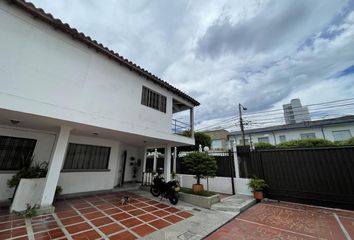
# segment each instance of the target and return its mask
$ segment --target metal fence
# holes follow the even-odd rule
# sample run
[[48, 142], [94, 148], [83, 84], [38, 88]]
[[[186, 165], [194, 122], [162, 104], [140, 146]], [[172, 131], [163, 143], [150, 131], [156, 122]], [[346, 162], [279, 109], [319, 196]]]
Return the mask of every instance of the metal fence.
[[248, 178], [254, 175], [264, 179], [270, 187], [266, 192], [268, 198], [314, 204], [335, 207], [354, 209], [354, 147], [333, 147], [329, 148], [290, 149], [276, 150], [263, 150], [246, 153], [240, 157], [239, 162], [240, 176]]

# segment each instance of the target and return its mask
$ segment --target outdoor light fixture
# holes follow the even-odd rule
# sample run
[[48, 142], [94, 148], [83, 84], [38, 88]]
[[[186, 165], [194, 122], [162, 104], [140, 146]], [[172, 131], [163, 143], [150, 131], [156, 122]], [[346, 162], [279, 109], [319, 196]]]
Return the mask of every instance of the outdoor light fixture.
[[20, 123], [20, 120], [15, 119], [11, 119], [10, 122], [14, 125], [16, 125]]

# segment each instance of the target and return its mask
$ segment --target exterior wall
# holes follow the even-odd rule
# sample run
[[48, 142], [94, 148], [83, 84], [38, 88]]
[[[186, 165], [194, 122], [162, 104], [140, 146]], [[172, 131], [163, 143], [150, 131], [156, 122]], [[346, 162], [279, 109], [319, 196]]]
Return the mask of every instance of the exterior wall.
[[[7, 136], [36, 139], [37, 141], [34, 151], [34, 161], [39, 162], [37, 163], [48, 161], [46, 162], [50, 162], [52, 150], [55, 140], [57, 134], [49, 132], [27, 129], [16, 128], [5, 126], [0, 126], [0, 136]], [[14, 189], [7, 188], [7, 180], [13, 176], [16, 171], [0, 171], [0, 201], [5, 200], [12, 197]]]
[[[137, 159], [143, 159], [144, 149], [139, 148], [123, 144], [117, 140], [110, 140], [94, 137], [88, 137], [71, 135], [69, 139], [69, 143], [76, 143], [111, 147], [111, 149], [108, 167], [109, 171], [85, 171], [61, 172], [58, 183], [63, 189], [63, 194], [77, 193], [82, 192], [104, 190], [112, 189], [118, 182], [121, 176], [122, 160], [122, 154], [124, 150], [127, 150], [127, 161], [124, 181], [141, 180], [142, 165], [139, 170], [136, 179], [132, 179], [132, 171], [129, 162], [130, 157], [133, 156]], [[50, 161], [53, 148], [56, 138], [56, 133], [29, 129], [16, 128], [5, 126], [0, 126], [0, 135], [5, 136], [10, 136], [36, 139], [37, 141], [34, 151], [35, 161], [39, 162]], [[11, 197], [12, 197], [14, 189], [9, 189], [6, 184], [7, 180], [13, 176], [17, 171], [0, 171], [0, 201], [6, 200]]]
[[[0, 35], [3, 36], [0, 41], [0, 50], [1, 54], [0, 63], [1, 86], [0, 95], [0, 108], [23, 112], [100, 127], [126, 132], [149, 136], [162, 139], [184, 141], [192, 144], [190, 139], [171, 134], [172, 106], [172, 99], [174, 98], [183, 103], [190, 105], [178, 96], [151, 82], [90, 48], [48, 25], [35, 19], [17, 8], [1, 0], [0, 5]], [[154, 109], [141, 105], [141, 98], [143, 85], [167, 97], [167, 112], [163, 113]]]
[[69, 143], [76, 143], [110, 147], [111, 149], [108, 167], [109, 171], [85, 171], [65, 172], [61, 171], [58, 183], [63, 189], [63, 194], [75, 193], [92, 191], [105, 190], [111, 189], [115, 186], [118, 172], [118, 162], [121, 161], [119, 154], [120, 142], [116, 141], [89, 137], [77, 136], [71, 135], [69, 139]]
[[212, 131], [206, 132], [204, 133], [210, 136], [212, 141], [215, 140], [220, 140], [221, 142], [221, 146], [223, 146], [219, 149], [218, 147], [217, 149], [213, 148], [213, 144], [212, 143], [211, 150], [221, 150], [226, 151], [228, 148], [228, 136], [229, 132], [225, 130], [214, 130], [216, 131]]
[[[209, 191], [213, 191], [215, 192], [228, 194], [232, 194], [232, 189], [231, 178], [227, 177], [215, 177], [213, 178], [209, 178]], [[234, 178], [234, 181], [235, 191], [240, 194], [248, 195], [252, 195], [252, 191], [248, 188], [247, 184], [249, 180], [250, 179]], [[196, 180], [193, 175], [179, 174], [178, 173], [179, 180], [180, 178], [180, 183], [182, 187], [192, 188], [192, 185], [196, 183]], [[202, 179], [200, 184], [203, 184], [205, 191], [207, 188], [207, 183], [206, 179]]]
[[[322, 139], [326, 139], [330, 141], [334, 141], [333, 131], [344, 130], [350, 130], [352, 138], [354, 135], [354, 123], [350, 124], [341, 124], [330, 126], [323, 126], [323, 133], [320, 127], [310, 128], [299, 129], [293, 130], [275, 131], [273, 136], [273, 132], [252, 133], [251, 138], [253, 143], [258, 143], [258, 138], [265, 137], [269, 136], [269, 143], [275, 144], [274, 136], [275, 134], [276, 144], [280, 144], [280, 140], [279, 136], [284, 135], [286, 136], [286, 141], [302, 139], [301, 138], [300, 134], [305, 133], [315, 133], [316, 138]], [[230, 140], [236, 137], [237, 142], [238, 146], [242, 137], [239, 135], [235, 136], [230, 136]], [[250, 135], [246, 133], [245, 136], [246, 139], [250, 139]]]

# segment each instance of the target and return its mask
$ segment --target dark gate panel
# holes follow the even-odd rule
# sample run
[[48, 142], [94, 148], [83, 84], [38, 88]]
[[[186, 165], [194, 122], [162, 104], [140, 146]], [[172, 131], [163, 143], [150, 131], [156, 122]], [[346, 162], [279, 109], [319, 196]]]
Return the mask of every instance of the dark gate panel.
[[274, 199], [291, 201], [342, 208], [354, 209], [354, 147], [339, 147], [337, 148], [296, 149], [276, 150], [263, 150], [251, 153], [251, 156], [247, 162], [248, 177], [252, 176], [253, 174], [265, 179], [270, 188], [267, 192], [267, 197]]

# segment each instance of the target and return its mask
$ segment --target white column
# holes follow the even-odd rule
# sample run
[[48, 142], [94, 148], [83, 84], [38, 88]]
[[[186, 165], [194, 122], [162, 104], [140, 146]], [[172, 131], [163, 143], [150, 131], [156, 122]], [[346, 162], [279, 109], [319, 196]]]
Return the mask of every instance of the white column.
[[239, 167], [238, 160], [237, 151], [236, 142], [234, 142], [233, 147], [233, 156], [234, 160], [235, 174], [236, 179], [240, 178], [239, 171]]
[[157, 150], [156, 148], [154, 152], [153, 165], [153, 172], [156, 172], [157, 168]]
[[164, 167], [164, 171], [165, 181], [167, 182], [171, 180], [171, 147], [172, 146], [168, 145], [167, 146], [165, 149]]
[[194, 108], [192, 108], [194, 107], [190, 108], [190, 123], [191, 137], [194, 138]]
[[141, 171], [146, 172], [146, 165], [147, 153], [147, 149], [145, 146], [144, 150], [144, 154], [142, 166], [143, 166], [143, 170]]
[[176, 175], [176, 168], [177, 154], [177, 147], [174, 147], [173, 162], [173, 171]]
[[52, 158], [49, 164], [46, 178], [46, 182], [44, 187], [43, 194], [41, 200], [41, 207], [46, 207], [51, 206], [53, 201], [56, 188], [59, 178], [60, 173], [64, 160], [70, 134], [72, 128], [64, 126], [61, 126], [55, 145], [52, 155]]

